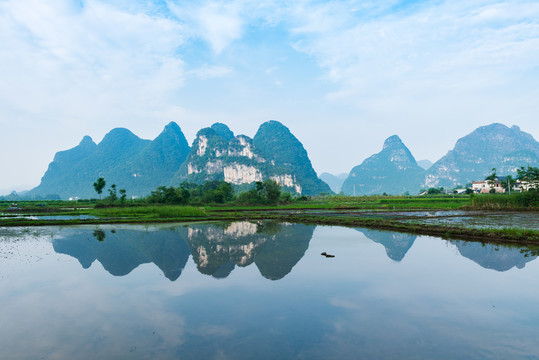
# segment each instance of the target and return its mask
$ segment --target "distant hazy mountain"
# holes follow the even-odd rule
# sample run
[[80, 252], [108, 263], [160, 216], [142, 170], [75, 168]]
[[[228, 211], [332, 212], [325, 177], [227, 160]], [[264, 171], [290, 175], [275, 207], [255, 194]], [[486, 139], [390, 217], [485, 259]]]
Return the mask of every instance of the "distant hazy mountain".
[[426, 170], [428, 170], [433, 164], [430, 160], [426, 159], [422, 160], [418, 160], [417, 163], [419, 166]]
[[141, 139], [128, 130], [123, 128], [112, 129], [97, 146], [89, 136], [84, 137], [79, 145], [69, 150], [58, 152], [41, 181], [39, 186], [30, 191], [30, 195], [57, 194], [64, 198], [75, 197], [88, 198], [97, 196], [92, 185], [98, 177], [104, 177], [107, 183], [106, 188], [115, 183], [118, 189], [125, 188], [129, 197], [133, 195], [139, 196], [148, 194], [158, 186], [169, 184], [170, 180], [188, 155], [189, 149], [186, 139], [178, 125], [172, 122], [166, 126], [162, 133], [153, 141]]
[[332, 191], [338, 194], [341, 190], [342, 185], [348, 176], [348, 174], [344, 173], [343, 174], [335, 175], [328, 173], [324, 172], [318, 177], [323, 181], [328, 184]]
[[411, 194], [417, 194], [421, 183], [425, 175], [425, 170], [417, 165], [416, 161], [411, 153], [398, 136], [394, 135], [385, 140], [382, 151], [368, 158], [361, 164], [353, 168], [342, 186], [342, 191], [348, 195], [369, 195], [386, 193], [389, 194], [402, 194], [407, 191]]
[[330, 191], [329, 185], [318, 179], [305, 150], [301, 143], [290, 132], [288, 128], [276, 121], [270, 121], [261, 125], [257, 133], [253, 139], [243, 135], [235, 136], [226, 125], [218, 123], [199, 131], [194, 141], [188, 158], [174, 177], [173, 184], [178, 184], [185, 180], [191, 182], [202, 183], [209, 180], [223, 180], [238, 186], [252, 184], [270, 178], [275, 180], [285, 188], [290, 191], [301, 194], [312, 195]]
[[502, 124], [496, 123], [490, 125], [477, 128], [473, 132], [458, 140], [453, 150], [450, 151], [430, 168], [423, 183], [423, 187], [453, 187], [458, 184], [464, 185], [472, 181], [481, 180], [491, 173], [491, 168], [496, 168], [499, 175], [516, 174], [516, 170], [522, 166], [539, 166], [539, 143], [529, 134], [521, 131], [518, 126], [508, 127]]

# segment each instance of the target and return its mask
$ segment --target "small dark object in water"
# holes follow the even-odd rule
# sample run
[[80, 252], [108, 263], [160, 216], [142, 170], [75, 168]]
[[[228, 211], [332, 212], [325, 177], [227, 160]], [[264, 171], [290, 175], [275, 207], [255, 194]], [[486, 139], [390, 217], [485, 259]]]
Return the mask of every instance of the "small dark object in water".
[[335, 255], [327, 254], [326, 252], [322, 252], [321, 255], [325, 256], [327, 258], [331, 258], [335, 257]]

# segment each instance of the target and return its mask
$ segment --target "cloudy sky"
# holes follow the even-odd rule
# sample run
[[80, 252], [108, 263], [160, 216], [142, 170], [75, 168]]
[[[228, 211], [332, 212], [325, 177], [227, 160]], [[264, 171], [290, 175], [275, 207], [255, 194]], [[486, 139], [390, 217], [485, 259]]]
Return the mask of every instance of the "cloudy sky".
[[56, 152], [76, 146], [85, 134], [99, 142], [111, 128], [126, 127], [142, 138], [154, 139], [171, 120], [179, 124], [191, 144], [198, 129], [223, 121], [237, 134], [253, 136], [261, 123], [274, 118], [287, 126], [305, 146], [317, 172], [344, 173], [380, 149], [386, 138], [397, 133], [417, 159], [437, 160], [453, 147], [457, 139], [484, 125], [496, 122], [518, 126], [539, 139], [539, 1], [501, 0], [400, 1], [396, 0], [286, 1], [76, 0], [0, 0], [0, 140], [2, 145], [0, 191], [28, 189], [37, 185]]

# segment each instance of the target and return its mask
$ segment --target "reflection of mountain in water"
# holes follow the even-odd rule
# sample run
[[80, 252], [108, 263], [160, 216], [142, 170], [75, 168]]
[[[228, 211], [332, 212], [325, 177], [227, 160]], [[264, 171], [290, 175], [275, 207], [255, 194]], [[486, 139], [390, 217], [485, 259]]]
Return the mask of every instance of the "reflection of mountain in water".
[[514, 267], [521, 269], [525, 266], [527, 262], [534, 260], [537, 256], [533, 255], [528, 255], [520, 251], [523, 248], [491, 244], [484, 244], [476, 242], [469, 242], [457, 240], [453, 240], [451, 243], [455, 244], [461, 255], [473, 261], [482, 267], [488, 269], [492, 269], [498, 271], [506, 271]]
[[247, 222], [235, 222], [227, 224], [198, 224], [158, 230], [126, 229], [110, 230], [102, 229], [71, 229], [63, 231], [53, 242], [55, 252], [74, 256], [86, 270], [97, 259], [109, 273], [115, 276], [125, 276], [141, 264], [153, 263], [159, 267], [167, 278], [173, 281], [179, 277], [186, 264], [191, 253], [199, 271], [217, 278], [226, 278], [236, 266], [245, 267], [254, 262], [263, 276], [274, 281], [287, 275], [304, 254], [307, 249], [315, 227], [297, 224], [284, 224], [272, 222], [251, 223]]
[[153, 263], [161, 269], [166, 277], [172, 281], [176, 280], [180, 275], [187, 262], [190, 251], [185, 241], [175, 229], [170, 229], [155, 231], [133, 230], [122, 229], [117, 231], [107, 230], [76, 229], [75, 232], [71, 232], [53, 240], [53, 247], [56, 252], [76, 257], [84, 268], [88, 268], [97, 259], [109, 273], [115, 276], [123, 276], [129, 273], [141, 264]]
[[408, 234], [365, 229], [355, 229], [358, 231], [362, 232], [365, 236], [371, 240], [384, 246], [387, 254], [390, 259], [400, 262], [412, 246], [417, 237], [417, 236]]
[[283, 224], [271, 222], [256, 223], [244, 222], [236, 222], [219, 227], [211, 224], [202, 224], [192, 225], [185, 229], [187, 241], [191, 249], [193, 257], [198, 269], [201, 273], [220, 278], [228, 276], [235, 266], [246, 267], [254, 262], [263, 276], [272, 280], [278, 280], [288, 274], [295, 265], [303, 256], [309, 245], [315, 226], [310, 226], [298, 224]]

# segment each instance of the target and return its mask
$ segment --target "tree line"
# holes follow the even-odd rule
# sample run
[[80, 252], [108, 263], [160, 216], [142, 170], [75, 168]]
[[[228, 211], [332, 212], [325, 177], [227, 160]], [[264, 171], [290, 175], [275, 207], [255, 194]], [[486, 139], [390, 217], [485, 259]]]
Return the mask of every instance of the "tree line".
[[[240, 204], [273, 204], [284, 203], [292, 201], [292, 197], [290, 193], [283, 191], [282, 187], [274, 179], [267, 179], [261, 182], [256, 182], [254, 188], [247, 191], [236, 194], [235, 189], [233, 185], [224, 181], [216, 180], [208, 181], [202, 184], [198, 184], [186, 182], [181, 183], [179, 187], [167, 186], [160, 186], [149, 195], [143, 198], [129, 200], [132, 202], [138, 204], [144, 203], [149, 204], [177, 204], [182, 205], [239, 203]], [[93, 185], [94, 189], [99, 196], [101, 206], [114, 205], [125, 205], [127, 201], [127, 191], [124, 189], [117, 189], [116, 184], [112, 184], [107, 191], [108, 195], [102, 199], [101, 196], [106, 186], [106, 180], [100, 176]]]

